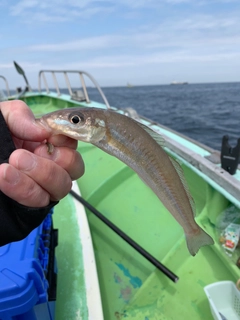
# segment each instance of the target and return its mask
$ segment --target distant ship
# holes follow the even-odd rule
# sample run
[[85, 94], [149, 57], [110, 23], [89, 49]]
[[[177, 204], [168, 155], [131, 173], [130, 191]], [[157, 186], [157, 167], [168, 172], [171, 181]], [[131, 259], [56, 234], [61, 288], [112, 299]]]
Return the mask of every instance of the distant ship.
[[187, 82], [173, 81], [169, 84], [174, 85], [186, 85], [189, 83]]
[[129, 83], [127, 83], [127, 87], [129, 88], [133, 87], [133, 85]]

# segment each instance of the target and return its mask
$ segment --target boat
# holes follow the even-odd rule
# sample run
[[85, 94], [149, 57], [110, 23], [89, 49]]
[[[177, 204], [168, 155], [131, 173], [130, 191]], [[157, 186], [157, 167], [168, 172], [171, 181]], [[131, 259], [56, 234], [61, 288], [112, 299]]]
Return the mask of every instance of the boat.
[[181, 81], [173, 81], [169, 84], [174, 85], [187, 85], [188, 83], [189, 82]]
[[[79, 142], [78, 149], [85, 161], [85, 175], [73, 184], [74, 190], [55, 207], [53, 217], [54, 227], [60, 231], [56, 255], [58, 266], [58, 277], [55, 319], [115, 320], [120, 319], [135, 320], [139, 319], [150, 320], [190, 319], [199, 320], [213, 318], [204, 288], [211, 284], [224, 281], [236, 282], [239, 277], [239, 249], [231, 250], [224, 233], [231, 223], [240, 224], [240, 171], [237, 163], [224, 165], [222, 160], [234, 157], [210, 148], [138, 114], [137, 120], [152, 129], [165, 139], [164, 149], [169, 155], [178, 160], [182, 167], [196, 206], [196, 221], [214, 240], [214, 245], [202, 247], [194, 258], [189, 254], [182, 229], [155, 195], [138, 176], [133, 170], [118, 160], [90, 144]], [[84, 71], [62, 70], [41, 70], [38, 75], [39, 85], [38, 91], [33, 91], [28, 83], [26, 89], [14, 95], [6, 94], [8, 100], [20, 99], [28, 105], [37, 117], [49, 112], [65, 108], [80, 107], [110, 108], [116, 112], [130, 116], [132, 112], [110, 106], [103, 92], [93, 77]], [[91, 101], [84, 80], [85, 76], [90, 78], [102, 97], [103, 103]], [[69, 72], [81, 75], [82, 90], [72, 91], [68, 77]], [[57, 81], [57, 74], [65, 75], [68, 94], [62, 92]], [[50, 91], [46, 76], [49, 72], [53, 77], [55, 84], [55, 91]], [[226, 217], [228, 226], [220, 224]], [[229, 216], [234, 216], [234, 221], [229, 221]], [[21, 69], [17, 71], [23, 75], [25, 71]], [[224, 291], [219, 293], [224, 296]]]

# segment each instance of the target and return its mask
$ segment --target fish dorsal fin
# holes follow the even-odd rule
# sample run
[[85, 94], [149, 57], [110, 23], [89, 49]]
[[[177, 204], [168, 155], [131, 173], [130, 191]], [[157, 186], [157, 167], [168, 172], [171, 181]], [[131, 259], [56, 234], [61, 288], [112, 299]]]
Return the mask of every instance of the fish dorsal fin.
[[137, 121], [136, 121], [140, 127], [142, 127], [156, 142], [162, 147], [164, 147], [165, 143], [165, 141], [163, 137], [158, 133], [151, 129], [147, 126]]
[[191, 194], [186, 180], [184, 174], [183, 170], [179, 162], [171, 157], [170, 155], [169, 158], [173, 165], [183, 185], [190, 203], [192, 210], [195, 216], [196, 211], [195, 204], [193, 198]]

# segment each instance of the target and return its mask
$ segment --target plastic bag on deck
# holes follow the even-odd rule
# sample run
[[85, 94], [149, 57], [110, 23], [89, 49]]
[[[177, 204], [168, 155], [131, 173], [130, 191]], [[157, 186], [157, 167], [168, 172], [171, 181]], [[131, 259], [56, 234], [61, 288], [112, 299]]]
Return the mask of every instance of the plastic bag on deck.
[[221, 244], [222, 248], [227, 256], [235, 263], [237, 263], [238, 259], [240, 264], [240, 210], [232, 204], [222, 212], [219, 216], [217, 220], [216, 225], [218, 231], [219, 241]]

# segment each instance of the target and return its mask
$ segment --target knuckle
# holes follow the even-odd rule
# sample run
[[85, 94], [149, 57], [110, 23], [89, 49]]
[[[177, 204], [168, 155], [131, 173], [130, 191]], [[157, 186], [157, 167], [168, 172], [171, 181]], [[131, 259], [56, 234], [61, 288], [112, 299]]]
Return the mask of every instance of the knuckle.
[[47, 187], [46, 189], [47, 189], [51, 196], [51, 199], [58, 200], [59, 200], [67, 195], [71, 188], [72, 182], [70, 177], [66, 170], [62, 168], [55, 164], [54, 166], [54, 163], [46, 176], [45, 183]]
[[21, 187], [21, 192], [20, 196], [21, 198], [20, 202], [27, 206], [31, 206], [37, 207], [41, 206], [42, 207], [48, 204], [49, 202], [49, 196], [46, 192], [46, 191], [41, 188], [37, 183], [32, 180], [31, 180], [27, 182], [29, 183], [25, 183], [24, 187]]

